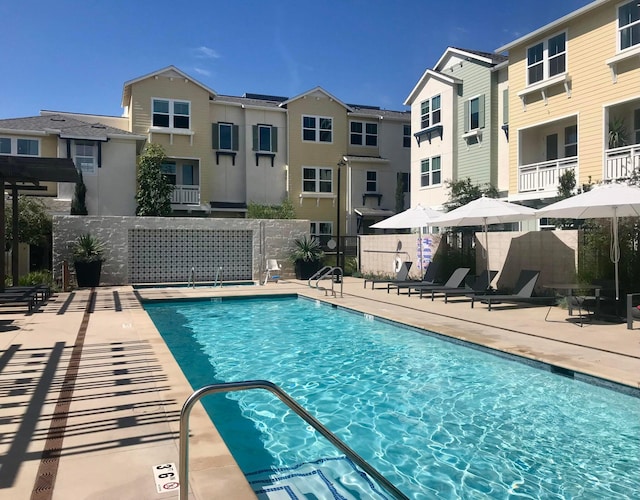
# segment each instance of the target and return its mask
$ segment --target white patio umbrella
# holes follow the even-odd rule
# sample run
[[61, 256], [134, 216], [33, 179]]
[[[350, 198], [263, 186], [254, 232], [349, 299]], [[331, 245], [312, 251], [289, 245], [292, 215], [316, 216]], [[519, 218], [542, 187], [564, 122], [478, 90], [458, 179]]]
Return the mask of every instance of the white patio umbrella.
[[437, 220], [435, 225], [443, 227], [476, 226], [482, 226], [484, 234], [485, 242], [487, 270], [488, 278], [490, 282], [490, 271], [488, 245], [488, 225], [495, 224], [517, 222], [522, 220], [533, 219], [537, 216], [534, 209], [521, 205], [511, 203], [497, 199], [487, 197], [483, 196], [445, 214]]
[[419, 235], [420, 247], [419, 265], [421, 268], [423, 251], [422, 246], [422, 228], [426, 226], [433, 225], [436, 220], [443, 215], [442, 212], [437, 211], [427, 207], [417, 204], [417, 205], [397, 214], [370, 226], [371, 228], [384, 229], [408, 229], [419, 228]]
[[537, 211], [537, 217], [569, 218], [574, 219], [601, 218], [611, 218], [612, 222], [611, 228], [612, 236], [611, 241], [610, 256], [615, 268], [616, 301], [619, 301], [619, 284], [618, 265], [620, 257], [620, 252], [618, 236], [618, 217], [640, 217], [640, 188], [623, 184], [607, 184], [595, 187], [591, 190], [559, 201]]

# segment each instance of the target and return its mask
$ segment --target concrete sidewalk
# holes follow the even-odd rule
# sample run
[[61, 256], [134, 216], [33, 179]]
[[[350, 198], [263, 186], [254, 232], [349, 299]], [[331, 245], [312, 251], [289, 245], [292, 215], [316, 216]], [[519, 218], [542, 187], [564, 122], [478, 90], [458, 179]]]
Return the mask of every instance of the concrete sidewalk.
[[[157, 493], [152, 468], [163, 463], [178, 463], [178, 435], [180, 407], [193, 391], [138, 300], [284, 294], [299, 294], [547, 363], [581, 374], [606, 379], [636, 389], [640, 388], [640, 328], [628, 331], [625, 324], [586, 323], [582, 328], [567, 318], [567, 310], [553, 307], [546, 321], [547, 307], [496, 306], [490, 313], [481, 303], [471, 310], [469, 302], [422, 299], [363, 288], [363, 279], [345, 278], [343, 297], [332, 298], [295, 280], [250, 287], [148, 289], [135, 291], [130, 287], [108, 287], [57, 294], [34, 314], [3, 312], [0, 316], [0, 381], [3, 393], [0, 408], [0, 461], [0, 497], [12, 498], [103, 499], [177, 498], [177, 491]], [[256, 498], [200, 404], [191, 412], [190, 485], [191, 498]]]

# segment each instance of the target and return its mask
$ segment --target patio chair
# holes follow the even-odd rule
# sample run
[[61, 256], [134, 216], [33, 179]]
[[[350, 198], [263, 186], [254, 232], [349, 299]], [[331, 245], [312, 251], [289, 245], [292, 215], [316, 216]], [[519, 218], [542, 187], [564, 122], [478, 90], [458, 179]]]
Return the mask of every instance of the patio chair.
[[488, 305], [488, 310], [492, 310], [492, 304], [500, 303], [504, 302], [509, 303], [524, 303], [548, 305], [555, 302], [555, 297], [549, 297], [545, 296], [541, 297], [533, 296], [535, 286], [541, 271], [533, 270], [521, 270], [514, 289], [514, 293], [510, 294], [470, 294], [471, 300], [471, 307], [473, 308], [476, 300], [478, 300]]
[[471, 285], [465, 283], [464, 287], [449, 288], [444, 286], [438, 288], [424, 289], [420, 289], [420, 298], [422, 298], [424, 292], [431, 293], [431, 300], [433, 301], [436, 295], [444, 295], [444, 302], [447, 303], [450, 296], [465, 296], [471, 293], [477, 295], [490, 293], [490, 284], [498, 273], [498, 271], [489, 271], [489, 275], [486, 270], [471, 279]]
[[640, 321], [640, 305], [637, 304], [640, 298], [640, 293], [632, 293], [627, 295], [627, 329], [633, 329], [633, 320]]
[[277, 261], [276, 259], [268, 259], [266, 268], [265, 273], [265, 277], [264, 284], [265, 286], [270, 279], [276, 283], [277, 283], [280, 278], [281, 265]]
[[374, 289], [376, 283], [384, 283], [407, 282], [408, 278], [409, 271], [412, 265], [412, 261], [404, 261], [395, 275], [397, 276], [393, 279], [364, 279], [364, 287], [365, 289], [368, 282], [372, 284], [372, 289]]
[[440, 265], [434, 261], [430, 261], [422, 278], [418, 280], [397, 280], [392, 282], [388, 282], [387, 287], [387, 292], [388, 294], [391, 288], [407, 288], [408, 286], [421, 285], [432, 285], [437, 284], [437, 280], [440, 269]]
[[[443, 285], [437, 284], [421, 284], [408, 286], [408, 295], [411, 296], [412, 291], [419, 291], [422, 298], [422, 292], [437, 289], [447, 288], [450, 289], [462, 287], [464, 281], [470, 270], [470, 268], [457, 268]], [[400, 293], [400, 289], [398, 289], [398, 294]]]

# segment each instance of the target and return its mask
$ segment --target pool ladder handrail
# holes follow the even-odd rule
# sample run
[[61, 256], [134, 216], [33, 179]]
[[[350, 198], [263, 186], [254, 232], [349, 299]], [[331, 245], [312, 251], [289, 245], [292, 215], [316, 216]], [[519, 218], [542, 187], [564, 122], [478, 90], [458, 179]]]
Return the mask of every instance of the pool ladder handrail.
[[196, 268], [192, 267], [191, 268], [187, 285], [189, 287], [195, 288], [195, 269]]
[[188, 500], [189, 448], [189, 416], [194, 405], [206, 395], [223, 392], [232, 392], [256, 389], [263, 389], [272, 393], [336, 447], [397, 499], [408, 500], [406, 496], [377, 470], [328, 429], [276, 384], [266, 380], [252, 380], [254, 381], [232, 382], [207, 385], [195, 391], [185, 402], [181, 410], [179, 436], [179, 481], [180, 485], [179, 500]]
[[217, 266], [215, 270], [214, 281], [213, 285], [214, 287], [218, 286], [222, 287], [222, 270], [223, 270], [222, 266]]
[[[326, 296], [330, 290], [333, 297], [336, 297], [335, 285], [337, 281], [340, 285], [340, 297], [343, 297], [343, 281], [344, 274], [342, 268], [337, 266], [325, 266], [322, 268], [309, 278], [308, 283], [309, 287], [324, 291]], [[331, 289], [329, 289], [319, 285], [319, 282], [327, 278], [331, 278]], [[312, 280], [316, 280], [314, 285], [312, 284]]]

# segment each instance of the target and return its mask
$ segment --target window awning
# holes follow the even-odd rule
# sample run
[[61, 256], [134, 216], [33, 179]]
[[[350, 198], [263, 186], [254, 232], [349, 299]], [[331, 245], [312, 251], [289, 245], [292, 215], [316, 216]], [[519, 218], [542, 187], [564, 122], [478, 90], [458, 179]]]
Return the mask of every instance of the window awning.
[[357, 207], [359, 208], [354, 208], [354, 212], [360, 217], [373, 218], [384, 218], [389, 217], [395, 214], [395, 212], [391, 210], [385, 209], [381, 209], [366, 207]]

